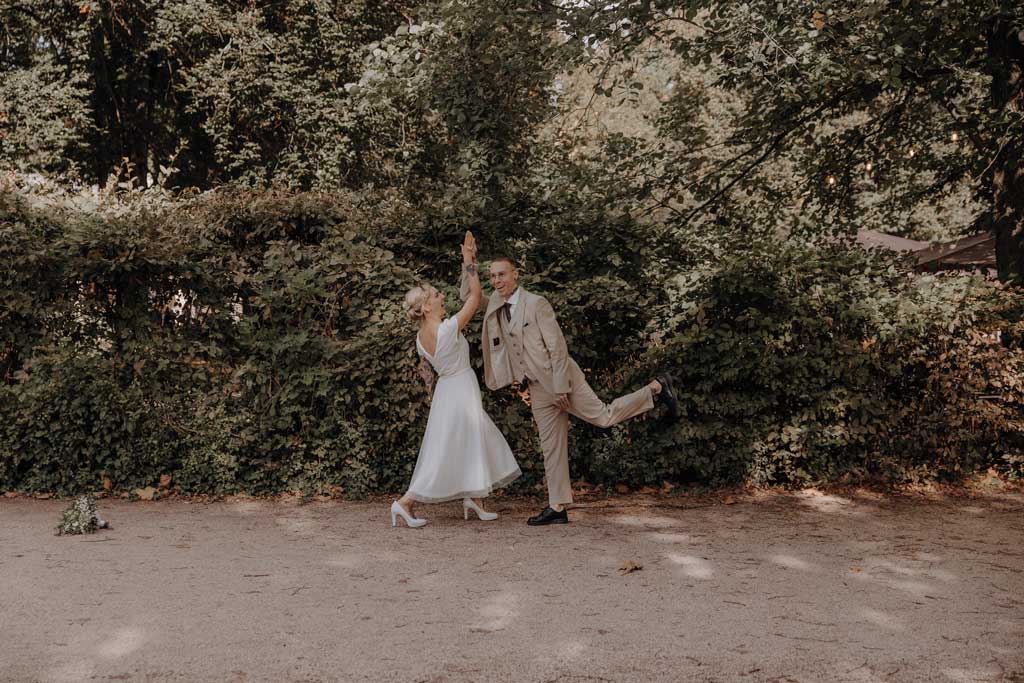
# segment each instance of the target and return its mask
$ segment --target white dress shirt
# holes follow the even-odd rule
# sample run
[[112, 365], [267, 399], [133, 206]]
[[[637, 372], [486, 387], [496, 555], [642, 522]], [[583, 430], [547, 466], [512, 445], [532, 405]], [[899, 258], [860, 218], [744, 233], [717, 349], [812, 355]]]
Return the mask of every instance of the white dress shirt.
[[520, 289], [517, 287], [513, 294], [506, 301], [510, 306], [509, 312], [511, 318], [514, 318], [516, 307], [519, 301], [520, 297]]

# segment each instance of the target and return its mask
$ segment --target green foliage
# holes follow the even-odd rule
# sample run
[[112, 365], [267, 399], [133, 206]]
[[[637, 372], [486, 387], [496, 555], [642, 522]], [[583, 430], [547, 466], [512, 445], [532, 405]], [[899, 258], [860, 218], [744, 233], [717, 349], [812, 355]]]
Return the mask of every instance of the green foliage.
[[660, 448], [646, 449], [647, 461], [660, 476], [796, 485], [838, 479], [885, 481], [959, 476], [998, 463], [1000, 455], [1020, 451], [1010, 443], [1018, 438], [1023, 406], [1020, 377], [1024, 352], [1002, 346], [999, 331], [1009, 326], [993, 307], [1005, 307], [1016, 300], [992, 285], [967, 277], [911, 277], [890, 258], [812, 245], [766, 242], [692, 272], [682, 279], [677, 298], [658, 312], [659, 343], [650, 348], [650, 358], [679, 368], [684, 420], [667, 435], [649, 434]]
[[[0, 488], [68, 493], [99, 489], [105, 476], [120, 490], [152, 485], [166, 473], [187, 493], [343, 491], [350, 495], [402, 489], [410, 476], [427, 415], [427, 395], [416, 374], [413, 331], [400, 312], [401, 295], [417, 280], [416, 253], [409, 261], [381, 246], [408, 208], [364, 210], [366, 196], [226, 190], [193, 198], [144, 197], [84, 211], [5, 194], [0, 230], [9, 263], [0, 304], [5, 375], [0, 391]], [[897, 260], [831, 246], [767, 240], [712, 262], [695, 261], [683, 276], [659, 276], [659, 247], [645, 228], [571, 195], [576, 215], [594, 223], [574, 241], [556, 240], [568, 228], [550, 217], [532, 242], [518, 242], [527, 285], [553, 300], [571, 349], [600, 394], [608, 398], [646, 382], [658, 368], [676, 368], [685, 417], [673, 427], [653, 415], [607, 432], [579, 424], [573, 431], [574, 471], [593, 482], [648, 484], [669, 480], [798, 484], [846, 477], [854, 480], [953, 477], [992, 466], [1020, 471], [1024, 356], [1020, 348], [1024, 310], [1002, 289], [965, 277], [910, 276]], [[521, 487], [539, 483], [543, 471], [530, 410], [517, 394], [508, 391], [485, 394], [485, 406], [512, 445], [526, 474]], [[454, 307], [454, 275], [443, 287]], [[617, 238], [601, 237], [600, 226], [614, 226]]]
[[109, 173], [135, 178], [143, 185], [200, 186], [232, 180], [263, 184], [272, 179], [308, 188], [321, 174], [322, 156], [361, 143], [343, 131], [345, 83], [354, 79], [364, 45], [395, 30], [412, 3], [396, 0], [289, 0], [271, 3], [240, 3], [229, 0], [84, 0], [74, 3], [39, 0], [0, 3], [0, 158], [21, 168], [82, 177], [88, 182], [106, 183]]
[[[1019, 161], [1024, 157], [1024, 79], [1024, 11], [1020, 3], [1003, 0], [959, 0], [941, 3], [833, 1], [819, 2], [762, 0], [738, 3], [660, 0], [636, 3], [609, 3], [597, 9], [583, 2], [567, 6], [564, 24], [580, 63], [603, 68], [662, 54], [648, 47], [667, 48], [693, 70], [679, 70], [680, 86], [659, 111], [659, 135], [624, 160], [639, 195], [649, 206], [675, 203], [666, 220], [690, 231], [712, 225], [724, 215], [759, 230], [781, 227], [813, 233], [850, 232], [875, 223], [887, 231], [903, 232], [916, 213], [941, 211], [945, 198], [973, 193], [972, 214], [961, 231], [994, 230], [1001, 278], [1024, 278], [1024, 187]], [[710, 83], [734, 102], [712, 119], [700, 98]], [[618, 70], [618, 81], [594, 87], [601, 94], [628, 93], [639, 85], [628, 78], [633, 68]]]
[[[574, 471], [594, 481], [653, 485], [663, 479], [796, 484], [815, 480], [954, 476], [990, 466], [1021, 471], [1021, 311], [1009, 292], [962, 277], [918, 277], [902, 262], [813, 240], [866, 226], [905, 227], [907, 212], [964, 190], [963, 173], [971, 172], [982, 219], [1019, 221], [1019, 125], [1016, 93], [998, 91], [1014, 58], [989, 59], [982, 48], [1012, 46], [1020, 10], [980, 0], [878, 13], [872, 3], [609, 3], [506, 3], [301, 0], [257, 4], [220, 0], [58, 3], [27, 0], [0, 5], [0, 158], [14, 168], [107, 185], [83, 193], [0, 192], [0, 487], [71, 492], [98, 488], [106, 476], [121, 490], [153, 484], [165, 473], [187, 492], [344, 491], [352, 495], [402, 488], [411, 473], [428, 408], [416, 372], [413, 333], [398, 307], [405, 288], [426, 277], [456, 302], [457, 244], [470, 228], [483, 246], [482, 259], [504, 253], [521, 262], [525, 285], [553, 301], [573, 355], [605, 399], [643, 385], [658, 368], [678, 369], [686, 415], [674, 428], [651, 416], [609, 431], [573, 428]], [[581, 127], [591, 103], [560, 100], [564, 68], [595, 69], [594, 94], [638, 101], [641, 48], [651, 45], [705, 71], [655, 98], [648, 137], [610, 134], [590, 146]], [[487, 392], [484, 403], [519, 457], [527, 488], [542, 476], [534, 424], [521, 396]], [[868, 159], [885, 175], [856, 176]], [[994, 32], [982, 36], [970, 19], [976, 15]], [[479, 318], [466, 334], [478, 343]]]
[[[417, 386], [409, 332], [399, 310], [401, 295], [416, 279], [388, 252], [375, 246], [360, 219], [343, 200], [324, 196], [226, 193], [171, 204], [145, 199], [123, 211], [101, 213], [32, 208], [8, 195], [2, 230], [14, 239], [4, 242], [12, 263], [24, 264], [6, 279], [0, 318], [18, 323], [4, 326], [4, 364], [2, 448], [0, 458], [3, 486], [66, 492], [98, 488], [103, 475], [124, 489], [150, 484], [170, 472], [185, 490], [271, 492], [293, 487], [321, 490], [330, 485], [361, 493], [406, 477], [416, 454], [414, 431], [422, 425], [425, 392]], [[37, 281], [27, 276], [31, 263], [49, 263]]]
[[117, 360], [108, 359], [66, 347], [40, 348], [21, 372], [20, 381], [0, 387], [4, 409], [0, 455], [0, 471], [7, 486], [33, 491], [55, 491], [64, 495], [86, 490], [99, 490], [104, 475], [128, 489], [153, 482], [161, 469], [175, 463], [174, 432], [160, 424], [141, 383], [131, 379]]

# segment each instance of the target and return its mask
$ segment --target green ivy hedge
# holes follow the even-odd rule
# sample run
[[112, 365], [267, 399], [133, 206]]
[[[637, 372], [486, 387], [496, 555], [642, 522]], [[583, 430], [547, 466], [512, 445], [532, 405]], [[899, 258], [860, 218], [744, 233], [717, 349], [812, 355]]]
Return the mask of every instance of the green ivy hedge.
[[[77, 493], [110, 483], [120, 490], [153, 484], [165, 473], [186, 493], [342, 492], [349, 495], [402, 490], [411, 475], [428, 411], [428, 398], [415, 371], [414, 331], [399, 310], [403, 292], [424, 275], [445, 288], [455, 306], [456, 229], [441, 212], [359, 196], [225, 190], [201, 196], [97, 208], [31, 201], [14, 192], [0, 194], [0, 489]], [[507, 239], [494, 226], [474, 225], [493, 246], [525, 260], [528, 286], [553, 300], [572, 352], [605, 398], [644, 383], [658, 367], [677, 371], [684, 417], [673, 425], [655, 414], [607, 432], [577, 423], [572, 430], [573, 473], [593, 483], [660, 484], [663, 480], [800, 484], [814, 481], [954, 477], [993, 466], [1020, 472], [1022, 460], [1022, 307], [1010, 293], [971, 278], [910, 275], [894, 259], [831, 247], [785, 242], [758, 244], [712, 263], [683, 265], [658, 257], [657, 237], [635, 223], [616, 224], [613, 238], [581, 230], [573, 241], [563, 239], [572, 226], [549, 214], [533, 240]], [[485, 391], [486, 407], [513, 447], [526, 474], [517, 487], [528, 490], [542, 480], [543, 469], [529, 408], [519, 395]], [[395, 254], [396, 235], [434, 235]], [[479, 319], [468, 333], [477, 349]]]
[[1024, 352], [1020, 343], [1022, 303], [1018, 295], [974, 277], [914, 275], [887, 256], [840, 248], [769, 242], [725, 258], [713, 266], [685, 274], [673, 302], [659, 310], [649, 360], [679, 367], [686, 417], [660, 443], [647, 470], [632, 470], [646, 480], [652, 472], [722, 481], [802, 485], [819, 481], [898, 481], [956, 477], [993, 466], [1019, 472], [1024, 418]]

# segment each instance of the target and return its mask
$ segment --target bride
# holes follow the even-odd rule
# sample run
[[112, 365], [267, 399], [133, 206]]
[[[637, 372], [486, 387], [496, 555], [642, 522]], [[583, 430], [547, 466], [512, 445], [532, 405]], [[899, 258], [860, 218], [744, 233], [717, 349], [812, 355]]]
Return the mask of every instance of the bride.
[[429, 387], [432, 377], [431, 366], [438, 376], [432, 398], [428, 420], [411, 482], [405, 495], [391, 504], [392, 527], [400, 516], [410, 528], [423, 526], [427, 520], [415, 517], [412, 509], [417, 502], [432, 503], [463, 499], [464, 520], [473, 511], [480, 520], [492, 521], [498, 514], [484, 511], [481, 498], [516, 479], [522, 474], [507, 442], [483, 409], [478, 381], [469, 361], [469, 344], [460, 332], [480, 308], [481, 290], [476, 261], [476, 245], [472, 234], [467, 232], [462, 248], [464, 272], [471, 292], [456, 316], [444, 318], [444, 296], [428, 284], [420, 284], [405, 295], [405, 309], [409, 318], [419, 324], [416, 345]]

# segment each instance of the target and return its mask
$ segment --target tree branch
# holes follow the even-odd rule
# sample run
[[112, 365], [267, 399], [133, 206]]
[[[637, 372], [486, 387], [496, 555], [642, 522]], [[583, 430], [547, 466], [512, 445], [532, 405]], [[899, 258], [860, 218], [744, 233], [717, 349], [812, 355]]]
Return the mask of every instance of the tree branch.
[[[694, 217], [705, 210], [709, 206], [717, 201], [755, 169], [767, 160], [785, 139], [809, 120], [819, 115], [839, 102], [848, 92], [843, 92], [832, 97], [804, 116], [796, 120], [790, 127], [774, 136], [761, 154], [707, 200], [689, 212], [684, 219], [687, 223]], [[759, 148], [754, 144], [751, 148], [727, 163], [731, 164]]]

